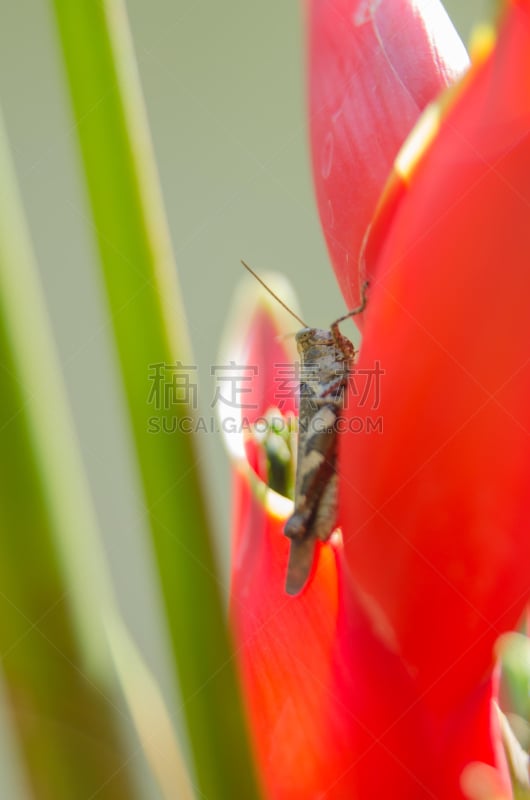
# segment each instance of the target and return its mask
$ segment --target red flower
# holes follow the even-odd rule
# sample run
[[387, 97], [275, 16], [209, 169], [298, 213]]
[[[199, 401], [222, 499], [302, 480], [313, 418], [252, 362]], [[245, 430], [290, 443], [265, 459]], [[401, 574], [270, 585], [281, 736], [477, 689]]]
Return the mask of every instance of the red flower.
[[[284, 589], [289, 544], [282, 531], [292, 503], [266, 487], [255, 443], [241, 434], [241, 429], [260, 422], [270, 406], [277, 402], [283, 366], [294, 363], [288, 346], [292, 339], [278, 343], [278, 337], [292, 329], [263, 292], [252, 285], [245, 287], [240, 309], [233, 314], [243, 347], [229, 347], [226, 360], [258, 370], [242, 411], [226, 410], [221, 422], [237, 467], [234, 496], [234, 530], [231, 611], [248, 710], [267, 797], [277, 800], [296, 800], [324, 796], [332, 800], [365, 795], [368, 787], [374, 797], [386, 797], [391, 786], [393, 798], [409, 799], [428, 777], [430, 750], [418, 747], [412, 756], [408, 742], [430, 738], [429, 722], [416, 702], [414, 687], [401, 660], [379, 641], [350, 587], [339, 541], [319, 548], [315, 572], [307, 588], [296, 598], [287, 597]], [[289, 295], [285, 284], [277, 291], [284, 299]], [[243, 313], [249, 324], [246, 332], [242, 324]]]
[[[524, 608], [530, 581], [525, 563], [530, 555], [530, 493], [526, 490], [530, 466], [530, 325], [526, 302], [530, 292], [530, 5], [513, 3], [493, 55], [469, 77], [441, 121], [440, 132], [411, 176], [391, 220], [385, 219], [385, 237], [368, 250], [373, 279], [359, 369], [381, 362], [385, 370], [381, 388], [382, 436], [345, 434], [343, 445], [343, 463], [345, 546], [356, 580], [376, 600], [398, 638], [402, 655], [416, 671], [431, 704], [440, 709], [463, 698], [490, 667], [493, 643], [501, 631], [514, 627]], [[347, 413], [364, 418], [372, 411], [356, 406], [354, 397]]]
[[[454, 74], [450, 58], [429, 26], [433, 2], [314, 0], [309, 5], [312, 146], [318, 199], [331, 257], [348, 305], [355, 305], [364, 273], [371, 278], [363, 344], [345, 414], [347, 431], [340, 437], [339, 512], [343, 540], [320, 546], [314, 576], [300, 596], [291, 599], [283, 593], [288, 544], [282, 532], [290, 503], [265, 487], [266, 474], [259, 441], [231, 436], [239, 467], [235, 482], [234, 557], [231, 612], [258, 759], [268, 796], [274, 800], [370, 798], [452, 798], [482, 796], [473, 780], [472, 761], [501, 768], [492, 778], [509, 797], [491, 707], [494, 639], [516, 623], [528, 598], [530, 432], [530, 370], [528, 317], [530, 232], [530, 3], [511, 2], [496, 48], [430, 116], [439, 127], [422, 158], [412, 165], [409, 148], [401, 157], [366, 241], [365, 234], [396, 151], [420, 110]], [[235, 361], [260, 368], [252, 389], [250, 423], [278, 403], [279, 367], [293, 358], [274, 338], [284, 327], [258, 299]], [[380, 397], [363, 391], [379, 367]]]

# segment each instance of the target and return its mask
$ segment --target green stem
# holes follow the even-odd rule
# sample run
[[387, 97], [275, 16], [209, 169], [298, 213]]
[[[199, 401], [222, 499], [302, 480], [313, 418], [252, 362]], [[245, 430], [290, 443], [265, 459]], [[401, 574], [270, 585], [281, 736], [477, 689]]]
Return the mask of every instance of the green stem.
[[[258, 795], [240, 696], [213, 555], [194, 437], [185, 433], [149, 433], [149, 422], [153, 420], [160, 431], [173, 427], [177, 408], [153, 408], [148, 402], [150, 388], [149, 377], [156, 365], [191, 365], [192, 361], [176, 275], [124, 5], [120, 0], [54, 0], [95, 226], [151, 529], [188, 729], [200, 788], [206, 797], [255, 799]], [[179, 404], [178, 413], [190, 416], [194, 410]]]
[[0, 119], [0, 440], [0, 648], [8, 702], [34, 796], [40, 800], [70, 800], [75, 797], [134, 797], [126, 767], [128, 757], [119, 741], [113, 695], [106, 685], [99, 689], [105, 648], [100, 613], [108, 593], [96, 578], [98, 566], [89, 549], [96, 527], [72, 429], [66, 400], [2, 124]]

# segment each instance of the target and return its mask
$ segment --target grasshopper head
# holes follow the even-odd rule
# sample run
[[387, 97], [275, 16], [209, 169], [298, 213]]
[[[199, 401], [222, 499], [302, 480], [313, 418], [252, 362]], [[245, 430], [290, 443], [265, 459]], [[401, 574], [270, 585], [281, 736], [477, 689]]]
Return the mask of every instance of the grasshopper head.
[[298, 348], [300, 352], [304, 351], [313, 346], [330, 346], [334, 344], [334, 340], [330, 331], [316, 328], [303, 328], [297, 332], [295, 336]]
[[336, 365], [350, 361], [354, 354], [354, 348], [350, 341], [338, 331], [334, 333], [330, 330], [326, 330], [314, 328], [303, 328], [296, 335], [296, 341], [301, 363], [320, 365], [325, 369], [329, 365]]
[[299, 355], [302, 363], [317, 363], [334, 353], [335, 342], [330, 331], [316, 328], [302, 328], [296, 335], [296, 341]]

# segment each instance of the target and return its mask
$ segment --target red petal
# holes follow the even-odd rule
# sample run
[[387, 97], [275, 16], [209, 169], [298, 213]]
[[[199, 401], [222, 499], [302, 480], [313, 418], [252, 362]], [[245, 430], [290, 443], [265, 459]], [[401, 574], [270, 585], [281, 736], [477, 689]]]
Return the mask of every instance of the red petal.
[[348, 307], [356, 307], [359, 299], [358, 258], [363, 238], [396, 154], [424, 106], [467, 67], [467, 55], [440, 3], [435, 0], [311, 0], [309, 22], [310, 116], [313, 169], [320, 216], [332, 262]]
[[341, 564], [340, 553], [322, 546], [316, 574], [309, 587], [297, 599], [284, 595], [287, 548], [282, 521], [270, 516], [239, 476], [236, 480], [234, 571], [232, 577], [231, 615], [243, 684], [260, 771], [270, 800], [300, 800], [322, 797], [332, 800], [391, 797], [395, 800], [411, 800], [432, 797], [459, 800], [458, 781], [463, 768], [471, 761], [494, 764], [494, 748], [488, 724], [491, 688], [489, 681], [480, 686], [457, 712], [442, 718], [427, 709], [402, 661], [388, 650], [374, 634], [364, 612], [349, 591]]
[[355, 578], [383, 612], [428, 704], [441, 711], [464, 698], [491, 667], [493, 642], [500, 633], [514, 626], [528, 598], [530, 551], [530, 362], [529, 351], [530, 331], [530, 15], [528, 2], [513, 3], [493, 57], [476, 72], [449, 112], [434, 143], [412, 177], [409, 190], [399, 204], [377, 266], [378, 284], [371, 288], [360, 367], [370, 369], [378, 359], [386, 371], [381, 381], [382, 434], [366, 433], [366, 425], [375, 410], [351, 404], [348, 414], [364, 432], [343, 436], [341, 481], [346, 553]]
[[333, 741], [323, 741], [321, 733], [322, 718], [326, 711], [326, 698], [337, 614], [337, 596], [336, 573], [332, 551], [326, 547], [311, 585], [298, 599], [288, 598], [284, 590], [288, 543], [283, 534], [284, 520], [273, 519], [250, 492], [247, 484], [238, 477], [236, 481], [235, 551], [233, 557], [231, 613], [246, 697], [261, 770], [271, 798], [310, 798], [313, 787], [321, 785], [323, 771], [329, 776], [327, 757], [333, 749]]

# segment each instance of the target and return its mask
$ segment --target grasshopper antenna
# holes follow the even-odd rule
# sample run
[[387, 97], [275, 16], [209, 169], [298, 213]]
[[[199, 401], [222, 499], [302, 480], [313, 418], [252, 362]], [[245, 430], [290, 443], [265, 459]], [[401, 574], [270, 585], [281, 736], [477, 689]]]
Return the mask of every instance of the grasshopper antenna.
[[287, 306], [272, 290], [247, 263], [243, 260], [241, 260], [241, 263], [244, 267], [266, 290], [279, 304], [305, 328], [309, 327], [306, 323]]
[[367, 290], [369, 286], [369, 282], [365, 281], [362, 285], [361, 290], [360, 305], [357, 307], [349, 311], [334, 322], [332, 327], [334, 327], [340, 323], [348, 319], [353, 316], [357, 315], [361, 313], [365, 310], [367, 302]]

